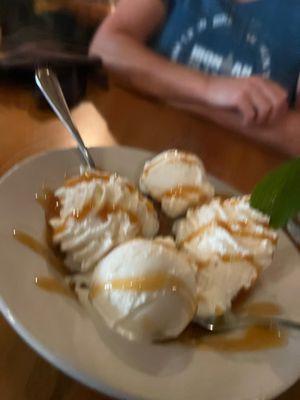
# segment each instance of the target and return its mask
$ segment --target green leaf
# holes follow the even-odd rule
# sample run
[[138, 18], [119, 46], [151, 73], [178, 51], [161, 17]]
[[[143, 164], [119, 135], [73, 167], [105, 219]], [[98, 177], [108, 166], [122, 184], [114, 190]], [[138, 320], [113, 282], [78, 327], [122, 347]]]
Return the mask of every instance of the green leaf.
[[286, 225], [289, 219], [296, 215], [300, 210], [300, 158], [296, 158], [284, 164], [277, 169], [273, 171], [262, 180], [254, 189], [250, 202], [251, 206], [270, 216], [270, 225], [275, 228], [280, 228]]

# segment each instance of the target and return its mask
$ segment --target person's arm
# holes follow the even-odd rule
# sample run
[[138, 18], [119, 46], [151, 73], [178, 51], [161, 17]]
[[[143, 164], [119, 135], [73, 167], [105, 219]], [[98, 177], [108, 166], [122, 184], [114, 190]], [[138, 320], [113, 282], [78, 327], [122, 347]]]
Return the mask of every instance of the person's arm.
[[[259, 77], [243, 78], [235, 78], [213, 77], [178, 64], [173, 63], [149, 49], [145, 44], [150, 37], [159, 29], [165, 18], [165, 9], [162, 0], [119, 0], [116, 11], [106, 19], [95, 35], [90, 48], [90, 54], [101, 56], [105, 66], [112, 72], [124, 83], [144, 92], [170, 103], [175, 102], [180, 103], [182, 108], [190, 109], [190, 107], [204, 106], [204, 110], [209, 110], [209, 106], [234, 111], [240, 114], [245, 125], [252, 123], [265, 123], [276, 119], [286, 111], [287, 105], [287, 94], [279, 85]], [[211, 113], [203, 110], [204, 116], [210, 118]]]
[[283, 150], [288, 154], [294, 156], [300, 156], [300, 112], [297, 110], [289, 110], [284, 116], [273, 124], [265, 126], [247, 126], [241, 127], [237, 125], [236, 127], [236, 131], [239, 131], [247, 136], [257, 139], [265, 143], [271, 144], [278, 149]]
[[[191, 103], [188, 107], [186, 103], [184, 108], [195, 114], [206, 117], [218, 124], [228, 128], [236, 132], [259, 141], [270, 145], [278, 149], [282, 150], [287, 154], [294, 156], [300, 156], [300, 109], [290, 110], [283, 116], [272, 124], [264, 125], [250, 124], [246, 126], [242, 123], [241, 116], [234, 112], [210, 106], [203, 105], [195, 107]], [[182, 108], [182, 104], [173, 102], [173, 106], [180, 108]]]
[[201, 101], [206, 88], [206, 78], [195, 71], [191, 71], [184, 67], [170, 62], [147, 48], [144, 44], [163, 22], [165, 15], [165, 10], [161, 0], [121, 0], [115, 12], [103, 24], [96, 33], [90, 47], [90, 54], [101, 56], [105, 66], [126, 84], [163, 100], [168, 101], [175, 99], [182, 102], [191, 101], [196, 104]]
[[294, 109], [289, 110], [284, 116], [272, 124], [263, 126], [243, 126], [239, 118], [231, 112], [224, 112], [218, 113], [218, 117], [216, 119], [216, 113], [206, 110], [206, 112], [211, 112], [211, 119], [228, 127], [249, 137], [251, 137], [272, 145], [277, 148], [283, 150], [288, 154], [294, 156], [300, 156], [300, 79], [300, 75], [299, 77], [297, 91], [297, 95]]

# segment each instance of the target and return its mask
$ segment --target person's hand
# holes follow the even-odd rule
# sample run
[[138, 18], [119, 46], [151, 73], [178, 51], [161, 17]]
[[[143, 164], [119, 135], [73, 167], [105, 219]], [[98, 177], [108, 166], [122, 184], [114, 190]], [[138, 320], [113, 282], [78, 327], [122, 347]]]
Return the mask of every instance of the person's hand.
[[207, 82], [207, 100], [210, 105], [239, 111], [241, 113], [244, 125], [255, 124], [260, 124], [271, 123], [284, 114], [288, 110], [287, 96], [287, 92], [277, 84], [272, 81], [256, 76], [245, 78], [233, 78], [209, 76]]

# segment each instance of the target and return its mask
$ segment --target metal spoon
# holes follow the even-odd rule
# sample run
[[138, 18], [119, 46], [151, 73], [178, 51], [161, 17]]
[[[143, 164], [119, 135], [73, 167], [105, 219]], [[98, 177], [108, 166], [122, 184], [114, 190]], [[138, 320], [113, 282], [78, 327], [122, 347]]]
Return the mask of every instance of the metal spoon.
[[71, 115], [64, 96], [60, 85], [56, 75], [51, 69], [44, 67], [42, 68], [37, 68], [35, 72], [35, 79], [36, 83], [39, 88], [54, 112], [68, 130], [72, 135], [77, 142], [80, 155], [82, 161], [87, 168], [91, 169], [95, 168], [95, 164], [93, 159], [91, 155], [86, 147], [78, 130], [74, 124], [72, 120]]
[[245, 328], [256, 325], [257, 326], [263, 326], [271, 328], [274, 327], [283, 327], [293, 329], [300, 330], [300, 322], [298, 322], [283, 318], [279, 317], [271, 317], [237, 316], [231, 313], [228, 313], [221, 317], [214, 317], [205, 319], [199, 318], [194, 321], [203, 328], [209, 331], [214, 333], [218, 333], [227, 332], [240, 329]]

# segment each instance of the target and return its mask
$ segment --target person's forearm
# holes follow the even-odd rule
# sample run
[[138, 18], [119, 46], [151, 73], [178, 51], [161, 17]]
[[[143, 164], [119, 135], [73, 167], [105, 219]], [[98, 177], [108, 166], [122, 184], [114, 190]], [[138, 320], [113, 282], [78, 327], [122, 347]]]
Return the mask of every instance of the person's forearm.
[[206, 86], [208, 77], [204, 74], [174, 63], [146, 48], [144, 44], [139, 42], [123, 33], [103, 34], [99, 31], [92, 42], [90, 53], [93, 55], [100, 55], [103, 61], [105, 67], [124, 83], [148, 94], [156, 97], [168, 102], [173, 101], [177, 101], [182, 103], [197, 104], [205, 101]]
[[244, 134], [246, 136], [270, 145], [283, 151], [292, 156], [300, 156], [300, 111], [291, 110], [286, 113], [282, 118], [271, 125], [249, 126], [243, 126], [241, 115], [233, 111], [228, 111], [220, 108], [204, 105], [196, 105], [185, 103], [180, 103], [172, 102], [171, 105], [181, 108], [208, 119], [218, 124], [226, 127], [236, 132]]
[[230, 112], [225, 112], [218, 116], [218, 113], [215, 113], [215, 122], [218, 122], [234, 130], [254, 139], [270, 145], [293, 156], [300, 156], [300, 111], [290, 110], [280, 119], [272, 124], [268, 125], [243, 126], [240, 121], [240, 117], [234, 113]]
[[265, 126], [244, 127], [240, 127], [240, 132], [250, 137], [263, 141], [263, 142], [272, 144], [279, 149], [283, 150], [289, 154], [293, 156], [300, 156], [300, 111], [290, 110], [279, 120], [273, 124]]

